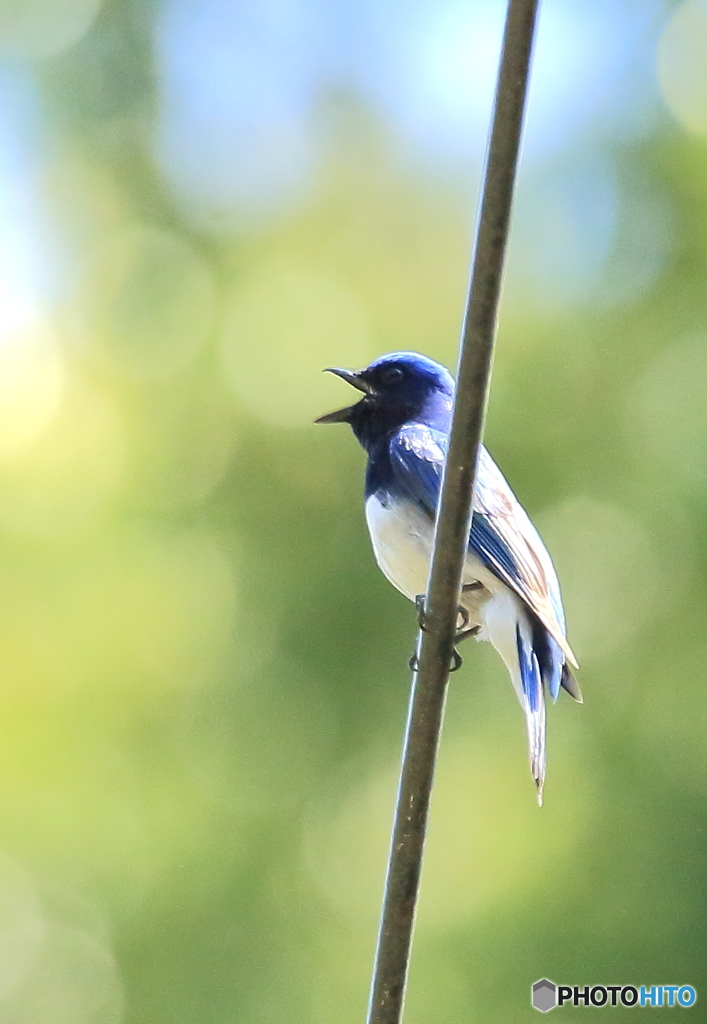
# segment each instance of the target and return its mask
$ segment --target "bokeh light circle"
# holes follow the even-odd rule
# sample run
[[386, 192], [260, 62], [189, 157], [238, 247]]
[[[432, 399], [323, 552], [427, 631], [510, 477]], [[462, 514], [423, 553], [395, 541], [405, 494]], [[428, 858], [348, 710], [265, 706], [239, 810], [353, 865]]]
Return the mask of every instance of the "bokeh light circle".
[[0, 53], [13, 56], [28, 57], [47, 57], [58, 53], [77, 42], [90, 27], [101, 6], [101, 0], [6, 0], [0, 7]]
[[97, 357], [103, 366], [131, 379], [158, 379], [184, 367], [194, 358], [204, 342], [212, 324], [214, 309], [214, 286], [207, 264], [186, 241], [176, 234], [142, 224], [133, 224], [122, 227], [104, 239], [88, 262], [80, 296], [81, 302], [80, 343]]
[[[336, 391], [320, 372], [329, 365], [363, 366], [372, 356], [364, 311], [352, 293], [333, 275], [324, 269], [273, 262], [259, 266], [233, 290], [223, 336], [223, 358], [228, 381], [242, 403], [259, 419], [278, 426], [302, 426], [323, 413]], [[340, 392], [342, 405], [354, 400], [349, 388], [349, 394]]]
[[553, 556], [561, 580], [571, 643], [581, 663], [609, 656], [626, 645], [651, 618], [659, 606], [660, 584], [660, 558], [650, 532], [623, 507], [585, 495], [576, 495], [536, 516], [536, 523]]
[[32, 315], [22, 323], [6, 326], [0, 333], [0, 458], [18, 454], [46, 428], [58, 409], [65, 383], [65, 368], [56, 333], [46, 320]]
[[685, 0], [674, 12], [659, 41], [657, 55], [658, 73], [664, 99], [673, 116], [689, 131], [699, 135], [707, 135], [707, 2], [703, 0]]
[[117, 490], [122, 477], [124, 454], [122, 426], [116, 405], [109, 394], [84, 382], [73, 381], [67, 386], [58, 410], [44, 431], [15, 457], [0, 464], [0, 523], [6, 529], [20, 534], [51, 535], [83, 526], [105, 507]]

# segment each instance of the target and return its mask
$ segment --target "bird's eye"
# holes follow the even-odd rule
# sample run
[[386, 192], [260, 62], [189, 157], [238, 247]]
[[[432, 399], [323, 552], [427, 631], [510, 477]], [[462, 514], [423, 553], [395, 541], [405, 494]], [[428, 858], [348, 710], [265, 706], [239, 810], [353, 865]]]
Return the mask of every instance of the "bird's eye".
[[402, 369], [396, 366], [392, 366], [385, 369], [382, 374], [382, 380], [384, 384], [389, 385], [398, 383], [404, 376]]

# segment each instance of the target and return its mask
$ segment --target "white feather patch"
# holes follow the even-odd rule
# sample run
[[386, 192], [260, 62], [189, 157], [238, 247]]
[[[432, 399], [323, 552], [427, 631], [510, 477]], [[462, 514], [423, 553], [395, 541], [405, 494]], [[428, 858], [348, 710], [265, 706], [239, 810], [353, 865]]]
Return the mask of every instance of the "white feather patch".
[[[434, 526], [429, 517], [411, 502], [395, 502], [388, 498], [385, 504], [374, 494], [366, 502], [365, 513], [376, 561], [387, 579], [402, 593], [411, 600], [426, 592], [433, 540]], [[480, 609], [494, 593], [504, 592], [510, 595], [508, 588], [491, 573], [476, 556], [469, 554], [466, 559], [463, 579], [464, 583], [480, 581], [485, 589], [464, 594], [462, 602], [469, 612], [471, 624], [481, 625]]]

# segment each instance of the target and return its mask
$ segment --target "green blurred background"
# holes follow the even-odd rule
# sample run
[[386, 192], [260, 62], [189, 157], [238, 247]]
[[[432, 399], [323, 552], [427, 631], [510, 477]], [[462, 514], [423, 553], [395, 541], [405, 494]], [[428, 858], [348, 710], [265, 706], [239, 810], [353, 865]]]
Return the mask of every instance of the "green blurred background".
[[[384, 351], [412, 347], [455, 366], [478, 181], [504, 5], [502, 0], [358, 2], [339, 0], [0, 0], [0, 1021], [4, 1024], [352, 1024], [364, 1017], [407, 698], [415, 613], [375, 569], [362, 516], [363, 455], [346, 429], [312, 427], [311, 419], [348, 401], [343, 384], [319, 372], [326, 365], [360, 366]], [[470, 644], [450, 692], [414, 952], [406, 1024], [533, 1021], [528, 986], [545, 974], [559, 983], [694, 984], [707, 1000], [707, 283], [707, 2], [545, 0], [486, 433], [488, 445], [541, 530], [559, 569], [586, 705], [563, 698], [550, 710], [547, 806], [538, 811], [527, 767], [523, 721], [502, 664], [490, 648]]]

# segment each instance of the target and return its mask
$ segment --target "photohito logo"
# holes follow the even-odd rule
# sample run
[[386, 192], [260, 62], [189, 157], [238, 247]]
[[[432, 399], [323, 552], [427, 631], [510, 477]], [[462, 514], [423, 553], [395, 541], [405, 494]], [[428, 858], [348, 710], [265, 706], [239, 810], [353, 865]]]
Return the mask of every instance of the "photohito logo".
[[557, 985], [546, 977], [534, 983], [531, 988], [531, 1005], [540, 1012], [547, 1012], [562, 1005], [597, 1007], [608, 1006], [639, 1007], [680, 1007], [685, 1008], [693, 1006], [697, 1000], [697, 991], [692, 985], [653, 985], [649, 986], [615, 985], [573, 986]]

